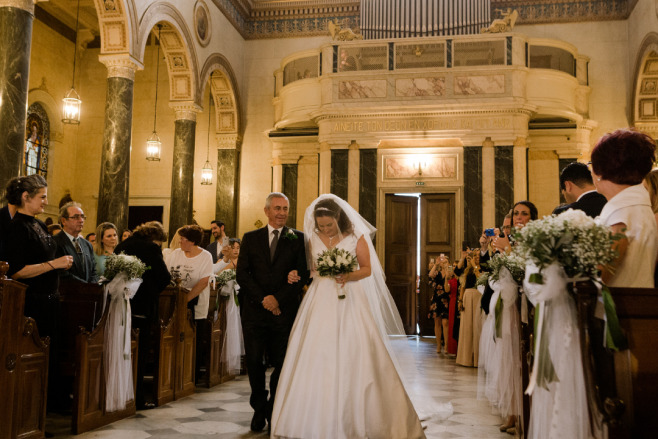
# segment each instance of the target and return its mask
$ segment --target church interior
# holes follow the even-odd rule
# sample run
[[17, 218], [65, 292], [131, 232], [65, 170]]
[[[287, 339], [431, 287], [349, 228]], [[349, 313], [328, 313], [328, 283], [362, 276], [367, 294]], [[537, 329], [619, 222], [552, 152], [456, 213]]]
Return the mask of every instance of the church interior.
[[[427, 292], [416, 298], [416, 277], [439, 253], [455, 259], [464, 246], [475, 247], [484, 228], [498, 227], [514, 202], [528, 199], [537, 206], [540, 218], [562, 203], [559, 181], [560, 171], [572, 161], [588, 162], [590, 151], [602, 134], [631, 126], [658, 138], [658, 0], [149, 0], [0, 0], [0, 26], [3, 36], [0, 58], [0, 187], [16, 176], [38, 173], [47, 179], [49, 203], [40, 219], [57, 220], [59, 200], [67, 196], [81, 204], [87, 217], [83, 234], [92, 233], [100, 222], [111, 221], [121, 231], [151, 220], [161, 221], [171, 237], [180, 226], [195, 223], [208, 230], [213, 219], [223, 220], [227, 236], [239, 237], [266, 224], [263, 205], [269, 192], [284, 192], [290, 199], [289, 227], [303, 229], [305, 208], [320, 194], [332, 193], [344, 199], [378, 230], [375, 245], [408, 334], [433, 335], [432, 325], [417, 317], [427, 314]], [[483, 429], [447, 431], [438, 424], [427, 431], [428, 437], [473, 437]], [[206, 420], [196, 408], [187, 407], [193, 417]], [[463, 373], [458, 379], [475, 380], [477, 374]], [[481, 437], [507, 437], [494, 431]]]

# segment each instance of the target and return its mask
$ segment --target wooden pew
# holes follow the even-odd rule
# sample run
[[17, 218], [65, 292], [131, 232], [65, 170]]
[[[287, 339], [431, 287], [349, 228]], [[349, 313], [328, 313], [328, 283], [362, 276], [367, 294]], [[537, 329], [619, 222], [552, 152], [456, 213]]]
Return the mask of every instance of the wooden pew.
[[207, 371], [197, 383], [209, 388], [221, 383], [234, 379], [236, 377], [228, 371], [227, 364], [221, 362], [221, 358], [224, 347], [226, 328], [226, 314], [227, 300], [232, 300], [234, 299], [220, 296], [218, 302], [219, 306], [217, 309], [217, 297], [220, 292], [216, 289], [211, 288], [210, 293], [210, 300], [208, 316], [208, 327], [205, 334], [197, 334], [197, 337], [204, 337], [199, 341], [209, 344], [208, 354], [203, 365]]
[[[72, 434], [79, 434], [108, 424], [135, 414], [136, 410], [134, 399], [128, 402], [125, 409], [109, 413], [105, 411], [106, 396], [104, 358], [105, 328], [109, 307], [102, 313], [103, 287], [93, 284], [87, 284], [71, 280], [61, 280], [60, 289], [63, 328], [62, 347], [63, 353], [59, 371], [65, 376], [73, 376]], [[138, 332], [133, 330], [131, 340], [133, 379], [133, 392], [136, 384]]]
[[577, 283], [571, 287], [577, 298], [582, 352], [591, 418], [594, 425], [601, 419], [607, 428], [609, 439], [655, 437], [658, 426], [658, 418], [654, 402], [658, 389], [658, 294], [658, 289], [609, 288], [615, 303], [620, 324], [629, 342], [629, 349], [614, 353], [602, 348], [603, 326], [594, 316], [598, 292], [595, 286], [589, 283]]
[[2, 392], [0, 399], [0, 439], [8, 439], [12, 438], [31, 439], [43, 438], [45, 434], [45, 420], [48, 374], [49, 348], [49, 338], [41, 339], [35, 322], [32, 318], [24, 317], [25, 292], [26, 288], [24, 284], [10, 280], [5, 276], [10, 266], [5, 262], [0, 262], [0, 386]]
[[169, 286], [160, 294], [158, 311], [159, 323], [155, 353], [156, 362], [154, 366], [155, 402], [158, 406], [194, 393], [195, 381], [196, 328], [191, 311], [187, 307], [186, 295], [188, 291], [180, 286], [180, 281], [177, 286]]

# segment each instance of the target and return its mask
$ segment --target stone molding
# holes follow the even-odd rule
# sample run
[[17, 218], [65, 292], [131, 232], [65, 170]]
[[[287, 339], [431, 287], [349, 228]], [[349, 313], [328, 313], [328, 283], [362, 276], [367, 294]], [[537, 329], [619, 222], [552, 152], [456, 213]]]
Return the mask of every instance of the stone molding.
[[242, 138], [237, 134], [216, 134], [217, 148], [218, 149], [228, 150], [233, 149], [239, 149], [240, 144], [241, 146]]
[[200, 106], [193, 102], [170, 102], [168, 106], [175, 111], [175, 120], [188, 120], [196, 122], [197, 116], [202, 110]]
[[369, 119], [392, 118], [421, 118], [444, 117], [463, 117], [486, 116], [521, 115], [530, 117], [536, 113], [531, 108], [499, 108], [497, 109], [490, 109], [476, 110], [470, 109], [466, 110], [462, 110], [415, 112], [406, 113], [402, 112], [362, 113], [352, 114], [339, 113], [331, 114], [324, 114], [314, 117], [313, 120], [317, 123], [327, 120], [338, 119]]
[[143, 64], [138, 61], [130, 55], [99, 55], [99, 61], [106, 65], [108, 72], [107, 77], [122, 77], [134, 81], [135, 77], [135, 71], [139, 70], [143, 70]]
[[5, 7], [11, 7], [23, 10], [28, 12], [34, 16], [34, 12], [35, 4], [39, 2], [45, 0], [0, 0], [0, 8]]

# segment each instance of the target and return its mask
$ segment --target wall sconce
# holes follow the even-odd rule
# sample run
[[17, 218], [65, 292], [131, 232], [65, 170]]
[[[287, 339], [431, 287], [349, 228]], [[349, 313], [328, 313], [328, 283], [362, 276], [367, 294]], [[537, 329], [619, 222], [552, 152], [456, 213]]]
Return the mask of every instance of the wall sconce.
[[414, 157], [410, 159], [410, 163], [411, 167], [415, 170], [417, 170], [418, 176], [422, 177], [423, 173], [423, 169], [426, 169], [428, 164], [429, 160], [427, 157], [423, 156], [414, 156]]

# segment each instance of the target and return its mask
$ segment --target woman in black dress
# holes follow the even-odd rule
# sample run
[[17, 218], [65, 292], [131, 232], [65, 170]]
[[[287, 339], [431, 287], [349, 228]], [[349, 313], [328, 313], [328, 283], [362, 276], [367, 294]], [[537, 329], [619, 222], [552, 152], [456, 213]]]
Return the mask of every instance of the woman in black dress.
[[41, 175], [30, 175], [30, 176], [14, 178], [7, 184], [5, 197], [8, 203], [18, 206], [17, 212], [9, 225], [5, 246], [7, 261], [10, 266], [8, 274], [14, 279], [27, 285], [24, 314], [35, 319], [40, 336], [55, 336], [57, 326], [59, 303], [57, 269], [69, 269], [74, 261], [70, 255], [55, 258], [56, 244], [44, 223], [35, 217], [38, 213], [42, 213], [47, 202], [47, 182]]
[[445, 265], [447, 264], [447, 260], [440, 259], [434, 264], [430, 263], [429, 284], [430, 288], [433, 292], [428, 317], [434, 320], [434, 329], [437, 347], [436, 349], [437, 353], [441, 353], [443, 343], [443, 351], [447, 353], [448, 345], [449, 315], [450, 294], [445, 291], [446, 279]]

